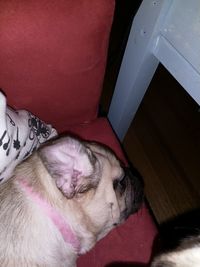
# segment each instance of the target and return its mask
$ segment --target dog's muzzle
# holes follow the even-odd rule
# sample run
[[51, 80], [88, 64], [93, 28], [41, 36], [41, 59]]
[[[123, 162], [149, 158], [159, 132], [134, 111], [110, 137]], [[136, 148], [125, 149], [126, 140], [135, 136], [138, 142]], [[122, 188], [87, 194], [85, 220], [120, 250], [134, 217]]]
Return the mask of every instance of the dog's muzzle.
[[121, 216], [125, 219], [129, 217], [129, 215], [130, 215], [138, 211], [142, 204], [144, 199], [144, 186], [143, 181], [139, 174], [135, 171], [129, 168], [125, 168], [124, 170], [125, 174], [123, 179], [120, 182], [124, 190], [125, 203], [126, 209], [123, 211]]

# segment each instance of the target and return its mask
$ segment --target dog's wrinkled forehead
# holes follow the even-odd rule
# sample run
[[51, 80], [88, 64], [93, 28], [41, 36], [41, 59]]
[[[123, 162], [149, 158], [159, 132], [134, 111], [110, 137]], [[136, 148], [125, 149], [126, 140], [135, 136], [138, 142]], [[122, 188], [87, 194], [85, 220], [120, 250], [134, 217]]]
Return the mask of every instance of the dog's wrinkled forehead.
[[86, 145], [91, 151], [95, 157], [97, 157], [100, 161], [102, 158], [108, 161], [111, 168], [111, 175], [113, 179], [115, 179], [124, 176], [124, 171], [122, 167], [121, 168], [121, 163], [117, 157], [115, 156], [114, 152], [104, 145], [98, 143], [92, 142], [87, 142]]

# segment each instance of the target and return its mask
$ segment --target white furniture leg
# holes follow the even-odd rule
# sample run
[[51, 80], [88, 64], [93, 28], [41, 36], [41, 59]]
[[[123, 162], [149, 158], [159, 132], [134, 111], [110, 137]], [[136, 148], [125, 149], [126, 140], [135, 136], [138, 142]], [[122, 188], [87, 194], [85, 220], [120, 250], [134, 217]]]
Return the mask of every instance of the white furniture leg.
[[143, 1], [133, 21], [129, 37], [123, 59], [110, 107], [108, 115], [109, 120], [113, 128], [120, 140], [122, 141], [145, 93], [157, 67], [159, 62], [152, 52], [152, 48], [156, 45], [155, 33], [158, 25], [163, 18], [163, 14], [162, 10], [167, 8], [171, 1]]
[[143, 1], [133, 21], [127, 45], [120, 70], [111, 104], [108, 115], [108, 117], [113, 128], [120, 140], [124, 140], [123, 139], [144, 95], [160, 61], [174, 77], [196, 101], [200, 105], [200, 11], [200, 4], [199, 0], [159, 0], [155, 1], [149, 0], [143, 0]]

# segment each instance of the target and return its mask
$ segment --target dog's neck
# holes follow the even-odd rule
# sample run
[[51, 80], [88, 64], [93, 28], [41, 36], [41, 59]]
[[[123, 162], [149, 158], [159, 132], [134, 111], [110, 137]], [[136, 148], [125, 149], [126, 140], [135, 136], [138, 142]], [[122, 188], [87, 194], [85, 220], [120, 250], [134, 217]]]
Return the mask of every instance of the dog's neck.
[[31, 186], [27, 184], [27, 182], [20, 180], [20, 185], [28, 196], [36, 203], [46, 216], [50, 217], [49, 218], [59, 231], [61, 234], [65, 242], [71, 245], [77, 254], [80, 252], [80, 242], [75, 234], [72, 230], [68, 223], [67, 223], [65, 218], [60, 214], [60, 212], [53, 207], [43, 198], [36, 192], [34, 191], [33, 190]]

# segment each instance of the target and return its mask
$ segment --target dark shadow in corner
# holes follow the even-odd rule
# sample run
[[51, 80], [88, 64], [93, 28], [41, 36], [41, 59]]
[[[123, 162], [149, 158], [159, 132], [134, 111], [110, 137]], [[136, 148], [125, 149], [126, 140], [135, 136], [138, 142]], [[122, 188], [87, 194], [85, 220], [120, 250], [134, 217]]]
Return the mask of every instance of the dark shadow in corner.
[[185, 213], [170, 220], [165, 223], [162, 224], [159, 229], [159, 238], [161, 242], [161, 249], [165, 251], [172, 250], [176, 248], [184, 238], [189, 237], [196, 236], [200, 234], [200, 208]]

